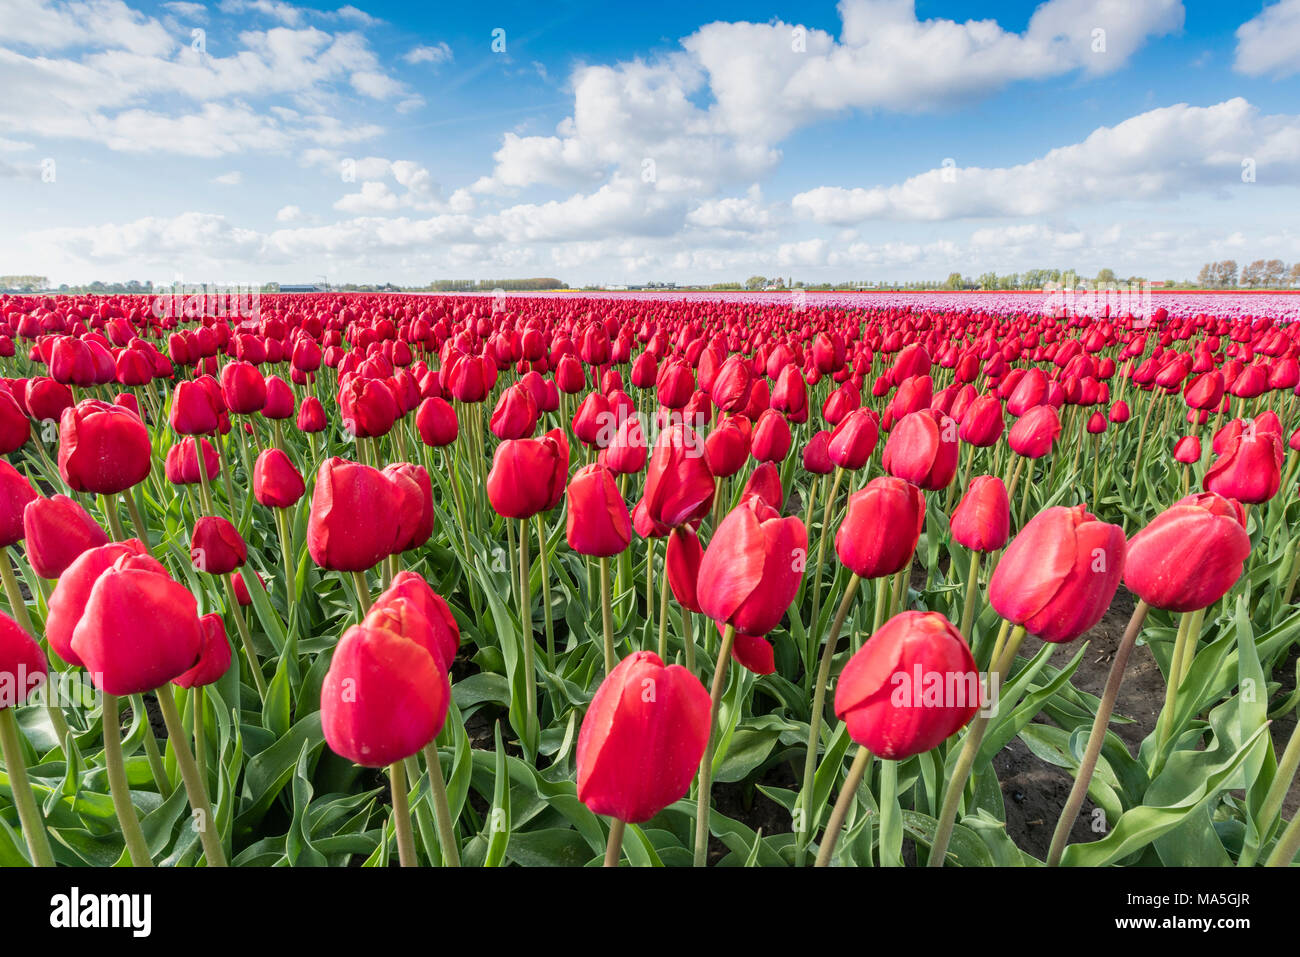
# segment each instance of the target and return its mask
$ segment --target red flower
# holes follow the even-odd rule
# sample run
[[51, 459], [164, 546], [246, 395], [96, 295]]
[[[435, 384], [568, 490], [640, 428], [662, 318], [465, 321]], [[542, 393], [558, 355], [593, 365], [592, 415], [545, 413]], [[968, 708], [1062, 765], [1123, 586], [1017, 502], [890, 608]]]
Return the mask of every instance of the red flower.
[[760, 636], [769, 633], [779, 623], [797, 592], [806, 559], [807, 530], [798, 517], [781, 518], [777, 512], [756, 496], [744, 497], [719, 525], [704, 554], [699, 571], [697, 590], [702, 612], [716, 621], [733, 625], [737, 633]]
[[642, 650], [623, 660], [603, 681], [591, 702], [581, 726], [576, 753], [578, 798], [593, 811], [632, 823], [645, 822], [688, 793], [710, 736], [710, 696], [696, 677], [680, 665], [665, 666], [656, 654]]

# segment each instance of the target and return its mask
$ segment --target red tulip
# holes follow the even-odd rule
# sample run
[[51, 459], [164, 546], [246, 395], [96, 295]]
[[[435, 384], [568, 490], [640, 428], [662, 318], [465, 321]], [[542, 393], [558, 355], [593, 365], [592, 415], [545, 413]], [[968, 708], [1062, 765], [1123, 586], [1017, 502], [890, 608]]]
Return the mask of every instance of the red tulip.
[[455, 441], [458, 435], [458, 422], [454, 408], [445, 400], [439, 397], [432, 397], [424, 400], [416, 411], [416, 426], [423, 443], [431, 447], [443, 447]]
[[755, 495], [744, 498], [720, 523], [704, 554], [699, 571], [697, 590], [702, 611], [712, 619], [734, 626], [737, 633], [760, 636], [769, 633], [779, 623], [797, 592], [802, 577], [807, 548], [807, 529], [797, 517], [781, 518], [776, 511]]
[[[169, 447], [165, 460], [165, 476], [169, 483], [178, 485], [199, 483], [201, 479], [194, 439], [185, 439]], [[210, 481], [221, 474], [221, 460], [214, 446], [206, 439], [198, 439], [202, 446], [205, 474]]]
[[685, 526], [673, 529], [668, 536], [665, 561], [667, 578], [675, 599], [686, 610], [697, 613], [701, 612], [697, 591], [698, 574], [703, 555], [703, 548], [696, 532]]
[[358, 765], [381, 768], [416, 754], [437, 736], [445, 721], [451, 693], [446, 673], [426, 647], [385, 628], [362, 626], [350, 626], [339, 642], [321, 688], [321, 717], [324, 737], [332, 750]]
[[1238, 502], [1209, 492], [1185, 498], [1160, 514], [1128, 541], [1124, 575], [1125, 585], [1150, 606], [1177, 612], [1195, 611], [1206, 608], [1223, 597], [1240, 577], [1251, 547], [1249, 538], [1244, 529], [1244, 511]]
[[817, 475], [828, 474], [836, 468], [829, 455], [829, 442], [832, 434], [826, 430], [820, 430], [814, 434], [805, 447], [803, 453], [803, 468], [808, 472]]
[[899, 761], [931, 750], [969, 723], [981, 705], [980, 679], [973, 657], [961, 635], [945, 617], [935, 612], [905, 611], [888, 620], [849, 661], [840, 676], [835, 693], [835, 713], [846, 724], [850, 738], [883, 759]]
[[118, 558], [96, 578], [71, 638], [71, 647], [95, 684], [103, 692], [121, 696], [153, 690], [192, 668], [200, 658], [202, 635], [195, 598], [187, 588], [173, 580], [156, 562], [127, 555]]
[[911, 482], [924, 490], [936, 490], [946, 488], [955, 475], [959, 456], [958, 427], [954, 419], [927, 408], [904, 417], [896, 424], [887, 441], [882, 456], [882, 466], [889, 473]]
[[532, 394], [526, 386], [517, 383], [504, 390], [490, 418], [489, 429], [499, 439], [519, 439], [531, 436], [536, 428], [539, 416], [538, 406]]
[[780, 511], [784, 501], [784, 491], [781, 484], [779, 471], [774, 462], [764, 461], [756, 468], [747, 481], [742, 491], [742, 497], [752, 494], [756, 495], [772, 508]]
[[383, 472], [399, 489], [402, 495], [400, 510], [393, 518], [396, 525], [396, 540], [392, 550], [394, 554], [421, 546], [431, 537], [434, 525], [432, 486], [427, 470], [422, 466], [409, 463], [394, 463], [384, 467]]
[[22, 541], [25, 536], [24, 514], [28, 504], [37, 499], [37, 493], [27, 478], [6, 461], [0, 459], [0, 547], [7, 547]]
[[314, 396], [308, 396], [300, 405], [296, 422], [298, 430], [305, 433], [313, 433], [323, 431], [327, 425], [327, 421], [323, 407], [318, 399]]
[[433, 591], [422, 577], [410, 571], [403, 571], [394, 576], [391, 586], [375, 598], [372, 608], [362, 625], [369, 627], [384, 627], [422, 645], [432, 654], [442, 671], [449, 670], [460, 646], [460, 629], [447, 603]]
[[703, 453], [703, 446], [698, 433], [687, 425], [676, 424], [660, 432], [650, 459], [644, 493], [647, 515], [655, 522], [671, 528], [697, 521], [707, 515], [712, 505], [715, 492], [715, 481]]
[[314, 562], [322, 568], [339, 571], [365, 571], [393, 552], [398, 530], [391, 517], [401, 514], [403, 503], [403, 491], [379, 470], [336, 457], [324, 461], [319, 469], [313, 494], [307, 531], [308, 550]]
[[555, 507], [564, 493], [569, 463], [569, 447], [562, 429], [555, 429], [538, 439], [505, 440], [497, 448], [487, 480], [487, 494], [494, 510], [503, 517], [524, 519]]
[[951, 529], [953, 539], [966, 548], [983, 553], [994, 551], [1003, 547], [1009, 537], [1010, 523], [1010, 513], [1007, 489], [1001, 479], [995, 476], [982, 475], [974, 478], [962, 500], [952, 514]]
[[138, 417], [127, 410], [98, 400], [88, 399], [64, 411], [61, 421], [58, 466], [61, 477], [75, 491], [111, 495], [127, 490], [146, 478], [151, 468], [152, 444], [147, 429]]
[[191, 560], [194, 568], [198, 571], [216, 575], [227, 574], [240, 567], [247, 561], [247, 546], [235, 526], [225, 519], [217, 516], [203, 516], [196, 521], [191, 536]]
[[860, 408], [847, 414], [839, 423], [829, 437], [827, 447], [828, 458], [834, 466], [856, 471], [865, 465], [877, 445], [880, 433], [873, 413], [866, 409]]
[[28, 502], [22, 514], [28, 559], [34, 571], [42, 578], [57, 579], [84, 551], [106, 544], [109, 540], [108, 536], [81, 505], [69, 497], [62, 495], [55, 495], [48, 499], [36, 498]]
[[1069, 642], [1097, 624], [1109, 606], [1124, 569], [1126, 548], [1122, 528], [1096, 520], [1082, 504], [1074, 507], [1055, 506], [1038, 513], [1012, 541], [996, 568], [989, 585], [989, 601], [1001, 616], [1047, 642]]
[[1041, 458], [1049, 453], [1060, 434], [1062, 427], [1056, 411], [1051, 405], [1039, 405], [1027, 411], [1012, 427], [1008, 436], [1008, 442], [1013, 451], [1025, 457], [1033, 459]]
[[567, 489], [567, 516], [566, 537], [570, 547], [580, 554], [597, 557], [608, 557], [619, 554], [627, 548], [632, 536], [631, 518], [612, 471], [597, 464], [584, 467], [576, 472]]
[[267, 397], [267, 385], [260, 372], [254, 364], [244, 361], [234, 361], [227, 364], [222, 368], [220, 378], [222, 394], [226, 405], [230, 412], [237, 414], [248, 414], [260, 411], [265, 404]]
[[306, 492], [304, 480], [286, 453], [278, 448], [268, 448], [259, 455], [255, 463], [253, 473], [253, 493], [258, 502], [266, 507], [287, 508], [296, 504]]
[[378, 379], [362, 380], [358, 377], [352, 377], [341, 387], [339, 395], [339, 410], [344, 429], [351, 435], [359, 438], [378, 437], [389, 433], [400, 414], [396, 399], [386, 383]]
[[182, 688], [191, 688], [209, 685], [218, 681], [228, 672], [232, 661], [232, 649], [226, 634], [221, 614], [213, 612], [199, 618], [201, 630], [201, 642], [198, 662], [190, 669], [172, 679], [173, 683]]
[[645, 822], [687, 794], [699, 766], [710, 736], [710, 696], [698, 679], [679, 664], [665, 667], [658, 655], [642, 650], [626, 658], [608, 674], [597, 691], [582, 722], [576, 752], [578, 798], [594, 812], [632, 823]]
[[169, 418], [170, 425], [177, 433], [188, 436], [213, 434], [218, 430], [220, 409], [214, 407], [208, 391], [198, 382], [184, 381], [177, 385], [173, 395]]
[[1174, 459], [1183, 464], [1191, 464], [1199, 461], [1202, 453], [1200, 440], [1198, 436], [1190, 435], [1179, 439], [1174, 450]]
[[895, 574], [910, 565], [925, 518], [925, 502], [921, 491], [913, 484], [892, 476], [881, 476], [869, 482], [864, 488], [850, 496], [846, 515], [835, 537], [837, 555], [845, 566], [862, 578], [876, 578]]
[[1281, 486], [1281, 464], [1284, 454], [1280, 433], [1256, 430], [1252, 433], [1249, 429], [1236, 438], [1206, 472], [1203, 483], [1205, 489], [1245, 503], [1257, 504], [1269, 501]]
[[992, 447], [1001, 437], [1005, 428], [1001, 402], [997, 396], [992, 394], [983, 394], [972, 400], [961, 421], [958, 435], [961, 441], [976, 447]]
[[48, 673], [45, 655], [35, 640], [12, 619], [7, 615], [0, 613], [0, 711], [22, 705], [47, 679]]

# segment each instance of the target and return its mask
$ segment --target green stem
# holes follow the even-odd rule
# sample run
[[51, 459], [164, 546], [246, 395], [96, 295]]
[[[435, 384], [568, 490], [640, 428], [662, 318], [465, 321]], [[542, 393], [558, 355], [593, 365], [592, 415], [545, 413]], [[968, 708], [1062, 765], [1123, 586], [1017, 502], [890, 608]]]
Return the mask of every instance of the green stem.
[[[265, 702], [268, 691], [267, 683], [262, 671], [261, 664], [252, 642], [251, 635], [229, 575], [221, 575], [225, 588], [230, 615], [234, 619], [260, 699]], [[159, 694], [160, 701], [163, 696]]]
[[870, 750], [860, 745], [844, 782], [828, 823], [826, 837], [820, 846], [815, 867], [825, 867], [829, 865], [839, 838], [845, 818], [860, 785], [871, 756]]
[[554, 673], [556, 666], [554, 630], [549, 581], [549, 563], [545, 525], [540, 512], [535, 516], [539, 541], [539, 558], [541, 569], [541, 579], [545, 624], [546, 653], [548, 670]]
[[1266, 863], [1270, 867], [1281, 867], [1290, 866], [1300, 848], [1300, 813], [1297, 813], [1287, 826]]
[[169, 778], [148, 717], [148, 713], [142, 695], [137, 694], [129, 697], [133, 712], [137, 715], [144, 726], [143, 744], [147, 760], [153, 777], [160, 794], [166, 797], [171, 795], [174, 789]]
[[424, 754], [429, 771], [435, 818], [445, 867], [460, 867], [459, 850], [457, 844], [438, 749], [433, 741], [424, 748]]
[[[967, 730], [963, 746], [948, 784], [928, 862], [928, 867], [943, 867], [963, 793], [984, 735], [992, 715], [979, 714]], [[1002, 655], [990, 676], [998, 675], [998, 688], [1014, 662], [1016, 653], [1026, 634], [1024, 625], [1016, 625], [1012, 631]]]
[[120, 493], [126, 507], [134, 529], [138, 538], [144, 546], [146, 553], [152, 555], [148, 530], [140, 511], [130, 490]]
[[605, 672], [607, 676], [616, 666], [616, 657], [613, 636], [610, 589], [610, 579], [609, 560], [606, 556], [599, 558], [602, 620], [604, 645]]
[[878, 798], [879, 814], [879, 851], [880, 867], [893, 867], [902, 866], [902, 862], [892, 848], [886, 853], [885, 838], [891, 833], [897, 803], [898, 765], [895, 760], [882, 760], [880, 766], [880, 792]]
[[356, 590], [358, 601], [361, 607], [361, 613], [360, 617], [363, 618], [369, 613], [372, 604], [368, 585], [364, 571], [355, 571], [351, 572]]
[[603, 867], [618, 867], [621, 857], [621, 851], [626, 823], [619, 818], [612, 818]]
[[407, 781], [403, 761], [396, 761], [390, 767], [390, 785], [392, 800], [394, 828], [399, 852], [399, 862], [401, 867], [416, 867], [416, 855], [407, 790]]
[[1168, 739], [1170, 732], [1177, 700], [1183, 663], [1188, 652], [1188, 642], [1192, 613], [1186, 612], [1181, 615], [1168, 672], [1164, 706], [1158, 718], [1157, 729], [1157, 752], [1161, 750]]
[[129, 786], [125, 771], [121, 747], [121, 733], [118, 697], [104, 692], [102, 713], [104, 756], [111, 797], [132, 866], [139, 867], [152, 867], [153, 863], [130, 796]]
[[668, 612], [668, 595], [669, 587], [668, 576], [665, 569], [660, 588], [658, 647], [658, 654], [661, 660], [667, 662]]
[[963, 609], [960, 633], [969, 645], [974, 618], [974, 610], [979, 591], [979, 571], [982, 554], [975, 551], [972, 555]]
[[710, 731], [707, 747], [700, 767], [694, 854], [694, 867], [704, 867], [707, 861], [713, 759], [717, 744], [718, 720], [735, 633], [734, 625], [727, 623], [716, 662], [712, 683]]
[[814, 836], [816, 825], [811, 806], [818, 748], [828, 683], [835, 649], [844, 623], [862, 579], [854, 574], [847, 585], [821, 654], [813, 696], [799, 805], [802, 816], [798, 821], [800, 825], [796, 853], [796, 867], [803, 866], [808, 847]]
[[1146, 602], [1139, 600], [1117, 649], [1073, 786], [1054, 833], [1047, 861], [1048, 866], [1059, 866], [1071, 830], [1082, 806], [1101, 751], [1110, 717], [1113, 711], [1129, 657], [1136, 642], [1149, 608]]
[[2, 708], [0, 712], [0, 756], [3, 756], [13, 802], [16, 807], [32, 863], [39, 867], [54, 867], [54, 861], [43, 819], [28, 777], [22, 751], [18, 727], [12, 708]]
[[526, 709], [526, 729], [530, 750], [535, 752], [538, 746], [540, 733], [538, 721], [535, 658], [535, 644], [531, 608], [530, 579], [529, 529], [527, 520], [520, 521], [519, 550], [520, 579], [519, 606], [524, 658]]
[[170, 687], [164, 686], [157, 689], [155, 693], [163, 716], [191, 809], [199, 816], [198, 829], [204, 852], [209, 867], [226, 867], [227, 862], [218, 832], [217, 823], [211, 809], [206, 787], [189, 745]]

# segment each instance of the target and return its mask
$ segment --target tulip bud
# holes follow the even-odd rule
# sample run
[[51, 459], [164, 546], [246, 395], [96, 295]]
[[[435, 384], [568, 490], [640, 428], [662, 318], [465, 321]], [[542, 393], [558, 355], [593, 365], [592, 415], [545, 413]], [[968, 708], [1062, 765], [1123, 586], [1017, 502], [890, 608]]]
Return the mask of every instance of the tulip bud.
[[36, 498], [28, 502], [22, 514], [27, 556], [35, 572], [42, 578], [57, 579], [84, 551], [104, 545], [109, 541], [109, 537], [80, 504], [65, 495], [55, 495], [48, 499]]
[[1124, 577], [1125, 585], [1150, 606], [1177, 612], [1189, 612], [1206, 608], [1223, 597], [1240, 577], [1251, 546], [1244, 528], [1245, 514], [1239, 503], [1211, 492], [1186, 497], [1160, 514], [1128, 541]]
[[698, 769], [710, 736], [710, 696], [698, 679], [679, 664], [665, 667], [658, 655], [642, 650], [625, 659], [607, 675], [592, 700], [580, 729], [576, 754], [577, 797], [594, 812], [632, 823], [645, 822], [687, 794]]
[[1126, 549], [1122, 528], [1096, 520], [1082, 504], [1074, 507], [1054, 506], [1036, 515], [1014, 538], [998, 564], [989, 585], [989, 601], [1001, 616], [1047, 642], [1069, 642], [1096, 625], [1110, 605], [1124, 568]]
[[744, 498], [720, 523], [703, 556], [698, 577], [697, 590], [702, 612], [716, 621], [733, 625], [738, 633], [761, 636], [771, 631], [781, 620], [798, 590], [807, 555], [807, 529], [797, 517], [781, 518], [776, 511], [755, 495]]
[[925, 519], [924, 497], [916, 486], [893, 476], [881, 476], [869, 482], [864, 488], [850, 496], [845, 517], [834, 539], [837, 555], [845, 566], [862, 578], [877, 578], [894, 574], [906, 568], [911, 562]]
[[961, 635], [945, 617], [935, 612], [905, 611], [888, 620], [849, 661], [840, 676], [835, 692], [835, 713], [846, 725], [850, 738], [883, 759], [899, 761], [931, 750], [969, 723], [981, 705], [980, 679], [973, 657]]
[[631, 518], [612, 473], [599, 464], [583, 467], [576, 472], [567, 489], [567, 517], [566, 536], [570, 547], [580, 554], [597, 557], [608, 557], [619, 554], [627, 548], [632, 536]]
[[995, 476], [982, 475], [973, 478], [965, 495], [952, 515], [951, 528], [953, 539], [965, 547], [978, 552], [986, 553], [1002, 548], [1008, 539], [1010, 527], [1010, 513], [1007, 489], [1001, 479]]

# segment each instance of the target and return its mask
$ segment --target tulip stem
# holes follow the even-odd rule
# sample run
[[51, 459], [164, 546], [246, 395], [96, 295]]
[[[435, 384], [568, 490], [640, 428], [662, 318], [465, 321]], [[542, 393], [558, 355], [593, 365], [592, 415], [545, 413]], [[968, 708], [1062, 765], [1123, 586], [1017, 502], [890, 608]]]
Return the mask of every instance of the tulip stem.
[[120, 493], [137, 536], [143, 545], [147, 554], [152, 555], [148, 531], [140, 511], [130, 490]]
[[830, 491], [823, 506], [822, 523], [820, 531], [816, 565], [813, 572], [814, 581], [812, 615], [809, 626], [810, 633], [817, 633], [821, 599], [821, 573], [824, 562], [827, 530], [830, 523], [831, 512], [845, 471], [842, 467], [836, 467]]
[[1193, 615], [1189, 612], [1184, 612], [1181, 616], [1168, 671], [1164, 706], [1158, 718], [1157, 727], [1157, 751], [1163, 748], [1169, 736], [1178, 694], [1183, 663], [1188, 652], [1188, 640], [1190, 633], [1190, 627]]
[[200, 478], [200, 487], [201, 501], [205, 515], [214, 515], [209, 478], [207, 471], [202, 444], [202, 440], [198, 435], [193, 438], [198, 473]]
[[555, 652], [554, 631], [549, 582], [549, 561], [545, 525], [540, 512], [535, 517], [539, 539], [539, 558], [541, 569], [541, 580], [545, 625], [547, 667], [550, 672], [555, 672]]
[[131, 862], [133, 867], [152, 867], [153, 863], [130, 796], [129, 786], [125, 771], [121, 746], [121, 732], [118, 697], [103, 692], [102, 719], [105, 763], [111, 797]]
[[[992, 714], [980, 713], [968, 727], [961, 751], [948, 784], [927, 863], [928, 867], [943, 867], [962, 797], [983, 737], [991, 720]], [[1014, 663], [1016, 654], [1026, 634], [1024, 625], [1018, 625], [1013, 628], [1001, 657], [995, 656], [996, 665], [991, 666], [989, 688], [998, 687]], [[992, 679], [996, 673], [998, 680], [995, 686]]]
[[164, 720], [192, 811], [198, 816], [197, 827], [209, 867], [226, 867], [227, 863], [215, 820], [208, 797], [207, 789], [189, 745], [182, 721], [169, 686], [162, 686], [155, 692]]
[[0, 708], [0, 756], [3, 756], [13, 802], [18, 812], [21, 825], [33, 865], [40, 867], [54, 867], [54, 862], [43, 819], [28, 777], [22, 751], [18, 727], [12, 708]]
[[460, 868], [459, 850], [457, 844], [438, 750], [435, 742], [431, 742], [423, 749], [429, 772], [435, 818], [443, 858], [444, 866]]
[[665, 569], [660, 588], [658, 646], [658, 654], [661, 660], [667, 661], [667, 647], [668, 601], [669, 579]]
[[138, 716], [145, 727], [143, 738], [143, 746], [150, 769], [159, 793], [168, 798], [174, 791], [169, 778], [150, 723], [147, 710], [142, 695], [130, 695], [130, 702], [133, 713]]
[[126, 536], [115, 507], [116, 503], [112, 496], [100, 495], [100, 501], [112, 534], [114, 541], [126, 541]]
[[647, 545], [646, 576], [645, 595], [646, 617], [653, 628], [654, 618], [653, 584], [654, 578], [654, 558], [656, 550], [656, 539], [652, 537], [646, 539]]
[[519, 531], [519, 567], [520, 575], [519, 608], [524, 658], [526, 709], [526, 734], [529, 750], [535, 752], [538, 746], [539, 733], [537, 709], [537, 698], [535, 664], [535, 645], [531, 607], [530, 578], [529, 527], [526, 519], [521, 519]]
[[416, 867], [416, 855], [407, 790], [407, 780], [403, 761], [399, 760], [390, 765], [390, 786], [392, 801], [392, 814], [399, 857], [400, 867]]
[[277, 530], [280, 541], [284, 567], [286, 599], [285, 613], [286, 637], [285, 653], [290, 656], [290, 663], [296, 671], [297, 665], [297, 634], [298, 626], [293, 614], [293, 608], [296, 596], [296, 577], [294, 573], [292, 546], [292, 536], [286, 509], [274, 508]]
[[351, 573], [356, 590], [358, 601], [361, 607], [361, 616], [362, 618], [369, 613], [372, 604], [367, 581], [363, 571], [356, 570]]
[[1050, 866], [1059, 866], [1071, 830], [1083, 803], [1102, 748], [1108, 724], [1114, 708], [1127, 663], [1149, 609], [1147, 602], [1139, 600], [1117, 649], [1073, 786], [1056, 828], [1046, 863]]
[[604, 646], [605, 672], [607, 676], [616, 666], [616, 659], [613, 636], [610, 591], [610, 574], [608, 557], [601, 557], [599, 561], [600, 575], [602, 619]]
[[973, 626], [975, 602], [979, 592], [979, 569], [982, 556], [980, 552], [973, 552], [969, 570], [960, 631], [969, 646]]
[[821, 845], [815, 863], [816, 868], [829, 866], [848, 811], [855, 797], [872, 754], [865, 746], [859, 745], [856, 755], [845, 780], [828, 822], [826, 836]]
[[728, 668], [735, 637], [735, 626], [728, 623], [725, 628], [715, 667], [711, 690], [711, 713], [709, 738], [700, 768], [700, 772], [694, 852], [694, 867], [706, 866], [710, 817], [712, 767], [717, 741], [717, 728], [722, 696], [725, 689]]
[[[268, 691], [266, 680], [262, 672], [261, 664], [252, 642], [250, 633], [236, 594], [234, 586], [229, 575], [218, 576], [223, 580], [230, 614], [235, 622], [261, 702], [265, 702]], [[160, 701], [163, 696], [159, 694]]]
[[696, 651], [691, 610], [685, 606], [681, 606], [681, 614], [683, 626], [683, 639], [685, 651], [685, 667], [694, 675], [696, 671]]
[[621, 852], [625, 829], [625, 822], [618, 818], [612, 818], [604, 861], [604, 867], [618, 867], [621, 859]]
[[803, 866], [808, 847], [814, 837], [816, 826], [811, 805], [818, 749], [826, 695], [835, 649], [845, 620], [862, 579], [855, 574], [850, 577], [829, 634], [821, 653], [809, 719], [809, 730], [799, 802], [801, 815], [795, 818], [800, 826], [796, 851], [796, 867]]
[[[207, 768], [205, 722], [205, 714], [206, 694], [203, 685], [195, 685], [191, 691], [193, 714], [193, 730], [195, 758], [200, 781], [207, 782]], [[167, 689], [160, 689], [159, 694], [165, 694]]]

